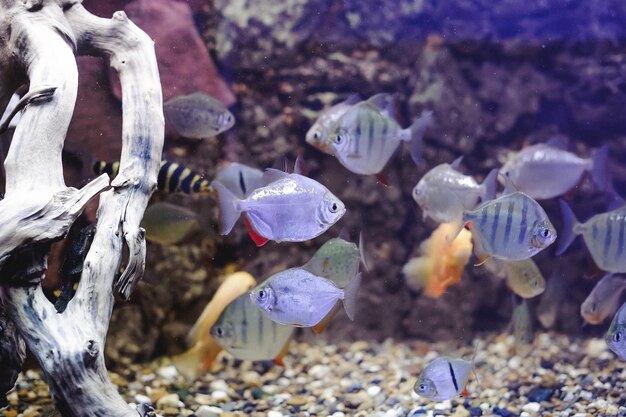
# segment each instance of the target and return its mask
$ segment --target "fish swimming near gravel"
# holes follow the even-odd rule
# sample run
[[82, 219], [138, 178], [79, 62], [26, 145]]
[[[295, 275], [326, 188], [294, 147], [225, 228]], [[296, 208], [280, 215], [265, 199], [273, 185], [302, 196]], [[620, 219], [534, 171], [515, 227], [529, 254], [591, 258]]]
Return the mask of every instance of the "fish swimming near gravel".
[[620, 305], [619, 303], [623, 292], [626, 287], [626, 279], [622, 276], [614, 274], [607, 274], [599, 280], [589, 295], [581, 305], [580, 311], [581, 315], [586, 322], [590, 324], [600, 324], [607, 318], [613, 315]]
[[579, 223], [569, 205], [565, 201], [559, 200], [564, 224], [562, 236], [559, 242], [556, 254], [560, 255], [565, 252], [578, 235], [582, 235], [585, 243], [594, 261], [599, 268], [607, 272], [622, 273], [626, 272], [626, 205], [608, 212], [595, 215], [583, 223]]
[[242, 199], [246, 198], [251, 193], [255, 190], [265, 185], [263, 182], [263, 171], [259, 169], [250, 167], [244, 164], [235, 162], [231, 162], [219, 169], [215, 179], [222, 184], [238, 197]]
[[223, 347], [211, 335], [211, 329], [218, 319], [233, 300], [242, 295], [248, 296], [247, 292], [256, 286], [256, 280], [247, 272], [240, 271], [228, 274], [189, 332], [186, 340], [189, 350], [172, 358], [172, 362], [179, 372], [189, 379], [193, 379], [202, 373], [208, 370]]
[[618, 310], [613, 319], [605, 337], [606, 342], [609, 348], [622, 360], [626, 360], [626, 301]]
[[215, 180], [211, 184], [218, 194], [220, 210], [221, 235], [229, 234], [240, 215], [244, 214], [247, 227], [251, 237], [258, 246], [263, 246], [268, 240], [281, 241], [306, 241], [318, 236], [337, 222], [347, 212], [343, 202], [317, 181], [296, 173], [289, 174], [275, 169], [267, 169], [264, 173], [264, 182], [266, 186], [257, 189], [244, 199], [239, 198], [220, 182]]
[[536, 200], [553, 198], [563, 195], [576, 186], [585, 172], [590, 172], [594, 181], [603, 191], [610, 188], [608, 177], [607, 168], [608, 147], [604, 146], [596, 150], [593, 159], [585, 159], [548, 143], [532, 145], [510, 155], [500, 171], [505, 176], [511, 179], [518, 189]]
[[458, 158], [452, 164], [444, 163], [433, 168], [424, 175], [413, 189], [413, 197], [422, 210], [424, 218], [429, 217], [439, 223], [449, 223], [460, 217], [464, 210], [469, 210], [475, 207], [480, 199], [487, 200], [495, 198], [495, 189], [498, 170], [492, 170], [482, 184], [478, 184], [474, 178], [463, 174], [457, 170], [462, 158]]
[[[161, 161], [160, 167], [157, 179], [157, 190], [169, 193], [198, 194], [209, 194], [212, 190], [209, 181], [204, 179], [202, 175], [180, 164], [167, 161]], [[112, 179], [118, 175], [120, 165], [119, 161], [114, 162], [96, 161], [93, 166], [93, 170], [96, 175], [100, 175], [106, 172]]]
[[534, 339], [534, 334], [532, 324], [532, 320], [529, 307], [526, 299], [513, 294], [513, 306], [512, 323], [514, 339], [514, 346], [516, 355], [523, 357], [527, 356], [531, 352]]
[[337, 121], [330, 134], [335, 155], [341, 164], [353, 173], [365, 175], [375, 175], [381, 172], [402, 141], [410, 143], [412, 157], [417, 164], [421, 158], [422, 142], [423, 136], [432, 118], [432, 112], [426, 112], [408, 128], [402, 129], [395, 119], [382, 112], [375, 106], [367, 102], [361, 102], [349, 108]]
[[422, 372], [414, 385], [414, 389], [415, 393], [422, 397], [435, 401], [445, 401], [460, 395], [468, 396], [466, 388], [470, 373], [474, 366], [476, 350], [471, 361], [458, 358], [440, 357], [434, 360], [427, 365]]
[[544, 292], [546, 285], [545, 279], [536, 264], [532, 259], [517, 261], [504, 261], [503, 265], [506, 272], [507, 282], [508, 285], [514, 293], [523, 298], [532, 298]]
[[183, 207], [167, 202], [161, 201], [147, 207], [140, 225], [146, 230], [146, 240], [162, 245], [174, 245], [183, 242], [200, 230], [200, 225], [197, 214], [193, 211]]
[[188, 95], [177, 96], [170, 99], [164, 103], [164, 112], [170, 122], [178, 134], [185, 137], [199, 139], [211, 137], [215, 136], [231, 128], [235, 124], [235, 119], [231, 112], [217, 99], [201, 92], [196, 92]]
[[301, 327], [312, 327], [319, 323], [330, 311], [338, 300], [342, 300], [346, 313], [352, 321], [355, 315], [355, 305], [357, 293], [361, 283], [361, 273], [357, 274], [344, 289], [340, 289], [331, 281], [325, 278], [319, 277], [301, 268], [291, 268], [272, 276], [250, 292], [250, 298], [258, 307], [266, 311], [272, 320], [280, 324]]
[[532, 198], [521, 192], [508, 192], [497, 198], [483, 203], [475, 209], [463, 212], [462, 220], [456, 220], [458, 232], [464, 224], [472, 233], [475, 253], [478, 259], [478, 266], [491, 257], [508, 261], [517, 261], [530, 258], [553, 243], [556, 239], [556, 231], [542, 207]]
[[282, 359], [286, 353], [295, 327], [282, 325], [272, 320], [266, 312], [255, 305], [248, 294], [242, 294], [227, 306], [211, 329], [211, 336], [228, 352], [236, 358], [255, 361], [266, 360], [272, 360], [280, 366], [284, 366]]

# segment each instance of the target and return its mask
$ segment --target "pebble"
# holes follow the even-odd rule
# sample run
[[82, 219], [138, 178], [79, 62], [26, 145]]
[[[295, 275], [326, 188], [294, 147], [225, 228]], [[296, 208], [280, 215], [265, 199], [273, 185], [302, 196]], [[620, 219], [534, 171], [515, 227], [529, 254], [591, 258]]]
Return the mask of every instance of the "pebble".
[[175, 408], [179, 407], [180, 399], [178, 395], [179, 394], [174, 393], [173, 394], [169, 394], [162, 397], [156, 402], [157, 408], [162, 409], [169, 408], [167, 407]]
[[367, 388], [367, 394], [373, 397], [378, 395], [382, 390], [379, 386], [371, 386]]
[[283, 417], [283, 414], [281, 412], [272, 410], [267, 413], [267, 417]]
[[167, 367], [163, 367], [157, 370], [158, 375], [165, 379], [172, 381], [175, 380], [178, 375], [178, 372], [175, 366], [168, 366]]
[[198, 417], [215, 417], [220, 415], [223, 414], [223, 410], [217, 407], [210, 406], [206, 405], [202, 405], [196, 410], [195, 415]]
[[529, 402], [522, 407], [522, 410], [529, 413], [534, 414], [538, 413], [541, 408], [540, 404], [536, 402]]

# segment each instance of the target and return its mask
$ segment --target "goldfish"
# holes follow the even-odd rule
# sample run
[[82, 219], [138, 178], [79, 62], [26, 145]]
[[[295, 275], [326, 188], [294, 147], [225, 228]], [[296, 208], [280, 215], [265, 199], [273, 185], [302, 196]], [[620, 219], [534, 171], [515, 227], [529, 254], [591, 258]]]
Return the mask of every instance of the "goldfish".
[[534, 334], [532, 326], [532, 321], [530, 311], [526, 299], [513, 294], [513, 307], [512, 322], [514, 338], [514, 345], [516, 355], [523, 357], [527, 356], [532, 349]]
[[227, 306], [238, 297], [252, 289], [256, 284], [256, 280], [248, 272], [235, 272], [226, 277], [191, 329], [187, 337], [187, 344], [192, 347], [182, 354], [172, 358], [173, 363], [180, 373], [191, 379], [208, 370], [223, 347], [211, 336], [211, 329]]
[[440, 357], [434, 360], [427, 365], [422, 372], [414, 385], [414, 389], [415, 393], [430, 400], [437, 401], [445, 401], [453, 398], [461, 394], [467, 394], [465, 387], [468, 381], [470, 372], [474, 368], [475, 354], [471, 361], [469, 361], [460, 358]]
[[305, 241], [319, 236], [339, 220], [347, 212], [343, 202], [317, 181], [296, 173], [288, 173], [273, 169], [267, 169], [264, 173], [264, 182], [266, 186], [257, 189], [244, 199], [240, 199], [220, 182], [215, 180], [211, 184], [218, 194], [220, 210], [221, 235], [225, 235], [229, 233], [241, 214], [245, 213], [246, 225], [252, 238], [258, 246], [264, 245], [268, 240], [283, 241]]
[[424, 289], [424, 293], [431, 297], [439, 297], [446, 291], [449, 286], [459, 283], [462, 277], [463, 272], [471, 256], [472, 248], [471, 234], [468, 230], [462, 229], [456, 239], [450, 242], [448, 237], [454, 229], [454, 224], [442, 223], [420, 247], [421, 256], [411, 259], [403, 268], [403, 273], [409, 286], [414, 289]]
[[509, 261], [503, 262], [506, 273], [508, 286], [512, 289], [514, 293], [523, 298], [532, 298], [544, 292], [546, 285], [545, 280], [538, 267], [532, 259], [517, 261]]
[[[206, 194], [211, 192], [210, 183], [199, 174], [180, 164], [166, 161], [161, 161], [160, 168], [157, 180], [157, 190], [172, 193], [197, 194]], [[94, 174], [99, 175], [106, 172], [112, 178], [118, 175], [119, 169], [119, 162], [114, 162], [96, 161], [93, 166]]]
[[626, 301], [618, 310], [613, 319], [605, 337], [606, 342], [609, 348], [622, 360], [626, 360]]
[[563, 236], [559, 242], [556, 254], [561, 255], [568, 248], [578, 235], [582, 234], [584, 242], [589, 250], [594, 261], [599, 268], [605, 271], [619, 273], [626, 272], [625, 230], [626, 226], [626, 205], [608, 212], [595, 215], [584, 223], [579, 223], [569, 205], [561, 199], [560, 204], [564, 226]]
[[243, 164], [235, 162], [232, 162], [219, 169], [215, 180], [219, 181], [222, 184], [238, 197], [242, 199], [246, 198], [250, 193], [264, 185], [263, 180], [263, 172], [259, 169], [253, 168]]
[[578, 184], [583, 174], [587, 171], [591, 172], [593, 180], [603, 189], [607, 188], [608, 178], [607, 167], [608, 147], [604, 146], [596, 150], [593, 159], [584, 159], [572, 153], [548, 143], [532, 145], [510, 155], [500, 171], [505, 176], [511, 179], [518, 189], [533, 198], [539, 200], [557, 197], [566, 193]]
[[293, 327], [279, 324], [272, 320], [265, 311], [258, 308], [251, 300], [249, 294], [242, 294], [227, 306], [211, 329], [210, 334], [225, 350], [236, 358], [255, 361], [272, 360], [283, 367], [282, 358], [287, 350], [287, 346], [290, 341], [294, 331]]
[[414, 199], [423, 211], [424, 218], [429, 217], [439, 223], [445, 223], [452, 222], [461, 216], [464, 210], [468, 210], [474, 208], [480, 199], [485, 200], [492, 199], [495, 193], [497, 170], [492, 170], [482, 184], [478, 184], [473, 177], [461, 174], [458, 169], [461, 159], [460, 157], [451, 164], [444, 163], [433, 168], [423, 176], [414, 188], [412, 194]]
[[146, 240], [163, 245], [173, 245], [184, 241], [201, 229], [196, 213], [183, 207], [166, 202], [161, 201], [151, 205], [146, 210], [140, 226], [146, 230]]
[[409, 142], [411, 146], [411, 156], [417, 164], [421, 156], [422, 138], [432, 118], [432, 112], [426, 112], [407, 129], [402, 129], [394, 119], [370, 103], [366, 102], [360, 102], [347, 110], [336, 122], [331, 132], [332, 145], [334, 154], [342, 165], [353, 173], [367, 175], [375, 175], [381, 172], [402, 141]]
[[168, 119], [172, 124], [174, 128], [181, 136], [199, 139], [215, 136], [231, 128], [235, 124], [235, 119], [232, 113], [218, 100], [202, 92], [196, 92], [188, 95], [177, 96], [170, 99], [164, 103], [164, 112]]
[[270, 277], [250, 292], [250, 298], [258, 307], [266, 311], [273, 320], [280, 324], [301, 327], [312, 327], [319, 323], [330, 311], [338, 300], [342, 300], [346, 312], [349, 318], [353, 321], [355, 313], [355, 302], [361, 279], [360, 273], [353, 277], [345, 289], [340, 289], [331, 281], [325, 278], [319, 277], [301, 268], [291, 268]]
[[615, 313], [618, 307], [621, 296], [626, 286], [626, 280], [621, 276], [613, 274], [606, 274], [603, 278], [599, 280], [589, 295], [581, 305], [580, 311], [581, 315], [587, 323], [594, 324], [600, 324], [608, 317]]
[[361, 100], [360, 96], [356, 94], [349, 96], [346, 100], [332, 106], [321, 114], [307, 132], [305, 137], [306, 142], [323, 152], [334, 156], [334, 149], [332, 146], [332, 139], [330, 135], [332, 127], [343, 114], [355, 104]]
[[521, 192], [511, 192], [489, 201], [483, 203], [475, 209], [463, 212], [462, 222], [457, 222], [456, 230], [460, 230], [463, 224], [468, 226], [472, 234], [475, 253], [478, 259], [478, 266], [491, 257], [504, 260], [515, 261], [527, 259], [533, 256], [553, 243], [556, 239], [556, 231], [542, 207], [532, 198]]

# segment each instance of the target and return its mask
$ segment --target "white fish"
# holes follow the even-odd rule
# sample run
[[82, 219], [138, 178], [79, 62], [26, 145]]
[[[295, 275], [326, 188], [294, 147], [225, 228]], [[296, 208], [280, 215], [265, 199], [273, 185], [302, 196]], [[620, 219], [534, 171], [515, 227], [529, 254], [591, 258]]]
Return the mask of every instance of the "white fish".
[[470, 372], [472, 370], [474, 360], [470, 361], [446, 357], [440, 357], [428, 364], [419, 377], [414, 386], [414, 391], [421, 396], [436, 401], [443, 401], [451, 399], [463, 392], [468, 381]]
[[218, 170], [215, 180], [219, 181], [222, 184], [238, 197], [242, 199], [246, 198], [251, 193], [255, 190], [265, 185], [263, 181], [263, 172], [259, 169], [253, 168], [241, 163], [232, 162]]
[[479, 259], [479, 265], [491, 257], [498, 259], [513, 261], [528, 259], [547, 247], [556, 240], [556, 231], [541, 206], [534, 200], [522, 192], [513, 192], [483, 203], [475, 209], [463, 213], [462, 221], [457, 221], [459, 231], [463, 225], [467, 225], [472, 233], [475, 253]]
[[451, 164], [444, 163], [433, 168], [424, 175], [413, 189], [413, 198], [422, 209], [424, 218], [429, 217], [439, 223], [447, 223], [452, 222], [460, 217], [463, 211], [474, 208], [480, 199], [485, 200], [494, 198], [497, 174], [497, 170], [491, 171], [482, 184], [478, 184], [474, 178], [460, 173], [457, 169], [460, 162], [460, 158]]
[[331, 134], [335, 155], [341, 164], [354, 173], [366, 175], [374, 175], [381, 172], [402, 141], [410, 142], [412, 159], [417, 163], [421, 156], [422, 140], [424, 133], [432, 118], [432, 112], [426, 112], [407, 129], [402, 129], [393, 118], [381, 112], [378, 108], [367, 102], [362, 102], [353, 106], [342, 115], [334, 126]]
[[592, 256], [594, 261], [599, 268], [607, 272], [622, 273], [626, 272], [626, 206], [617, 209], [609, 212], [595, 215], [584, 223], [579, 223], [569, 205], [565, 201], [559, 200], [564, 224], [564, 228], [556, 254], [560, 255], [568, 248], [578, 235], [582, 234], [584, 241]]
[[626, 360], [626, 301], [618, 310], [613, 319], [605, 337], [606, 342], [609, 348], [622, 360]]
[[314, 180], [295, 173], [290, 174], [274, 169], [267, 169], [264, 174], [264, 183], [269, 185], [256, 189], [245, 199], [239, 198], [218, 181], [213, 181], [212, 185], [217, 192], [219, 199], [221, 223], [221, 234], [228, 234], [240, 216], [244, 212], [250, 235], [259, 247], [269, 240], [282, 241], [304, 241], [309, 240], [323, 233], [340, 219], [346, 212], [345, 205], [323, 185]]
[[350, 95], [346, 100], [331, 107], [322, 113], [307, 132], [306, 135], [306, 142], [323, 152], [334, 156], [334, 149], [332, 146], [332, 139], [330, 135], [332, 127], [343, 114], [355, 104], [361, 100], [359, 95]]
[[523, 192], [535, 199], [548, 199], [563, 195], [578, 184], [583, 173], [590, 171], [595, 182], [604, 190], [608, 188], [607, 167], [608, 147], [604, 146], [596, 150], [593, 159], [583, 159], [572, 153], [546, 144], [539, 144], [530, 146], [510, 155], [500, 172], [512, 180], [518, 190]]
[[626, 286], [626, 280], [621, 276], [613, 274], [606, 274], [603, 278], [599, 280], [589, 295], [581, 305], [580, 311], [581, 315], [587, 323], [594, 324], [600, 324], [608, 317], [614, 314], [618, 307], [621, 296]]
[[361, 275], [357, 274], [344, 290], [336, 287], [332, 281], [315, 275], [301, 268], [292, 268], [274, 275], [269, 278], [250, 292], [251, 299], [258, 307], [266, 311], [271, 318], [278, 323], [300, 327], [312, 327], [319, 323], [330, 311], [338, 300], [342, 300], [349, 319], [354, 320], [356, 296], [360, 285]]

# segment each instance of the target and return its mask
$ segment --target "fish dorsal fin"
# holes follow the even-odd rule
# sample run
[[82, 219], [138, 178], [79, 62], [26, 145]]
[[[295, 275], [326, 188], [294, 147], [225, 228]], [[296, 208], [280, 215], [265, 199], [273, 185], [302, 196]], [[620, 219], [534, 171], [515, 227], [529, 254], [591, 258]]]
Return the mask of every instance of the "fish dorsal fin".
[[358, 102], [362, 101], [362, 99], [360, 95], [355, 93], [356, 94], [351, 94], [348, 98], [341, 102], [341, 104], [349, 105], [353, 105], [358, 103]]
[[395, 119], [395, 113], [397, 97], [397, 94], [380, 93], [370, 97], [367, 101], [367, 103], [378, 110], [382, 114]]
[[263, 184], [268, 185], [285, 177], [289, 175], [287, 172], [272, 168], [267, 168], [263, 173]]
[[306, 165], [303, 158], [299, 154], [296, 158], [294, 165], [294, 173], [300, 175], [306, 176], [307, 174], [307, 170]]
[[460, 167], [460, 165], [464, 157], [465, 156], [461, 155], [453, 161], [450, 165], [451, 168], [458, 171]]
[[546, 140], [546, 145], [556, 149], [563, 150], [567, 150], [569, 146], [569, 142], [568, 138], [562, 135], [556, 135], [558, 136], [554, 136], [547, 141]]
[[506, 195], [514, 193], [519, 191], [518, 187], [515, 185], [513, 181], [508, 174], [501, 174], [504, 178], [505, 182], [505, 186], [504, 190], [502, 194], [503, 196]]
[[369, 272], [369, 263], [365, 253], [365, 246], [364, 241], [363, 234], [364, 233], [360, 232], [359, 237], [359, 253], [361, 258], [361, 262], [363, 263], [365, 270]]
[[338, 238], [343, 239], [341, 240], [349, 241], [350, 239], [350, 235], [348, 230], [346, 226], [343, 226], [339, 233]]

